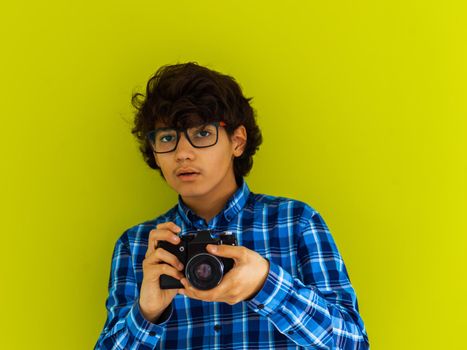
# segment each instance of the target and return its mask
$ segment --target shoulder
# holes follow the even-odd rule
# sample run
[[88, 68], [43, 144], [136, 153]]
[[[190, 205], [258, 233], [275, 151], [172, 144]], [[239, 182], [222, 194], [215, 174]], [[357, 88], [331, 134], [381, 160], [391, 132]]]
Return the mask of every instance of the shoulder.
[[117, 243], [123, 244], [129, 247], [141, 245], [147, 245], [148, 236], [150, 231], [155, 228], [158, 224], [169, 221], [175, 221], [177, 206], [174, 206], [169, 210], [165, 213], [154, 218], [142, 222], [128, 228], [122, 233], [118, 239]]
[[269, 213], [276, 213], [295, 217], [301, 221], [303, 220], [310, 219], [314, 216], [319, 214], [317, 210], [314, 207], [307, 203], [296, 199], [286, 197], [255, 193], [252, 192], [249, 207], [255, 211], [260, 210], [266, 211]]

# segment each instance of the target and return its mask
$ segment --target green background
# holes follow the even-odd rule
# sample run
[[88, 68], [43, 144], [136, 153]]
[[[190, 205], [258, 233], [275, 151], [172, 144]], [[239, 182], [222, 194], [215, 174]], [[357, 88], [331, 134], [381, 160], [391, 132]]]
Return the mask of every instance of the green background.
[[465, 1], [188, 1], [166, 2], [152, 1], [20, 1], [1, 5], [1, 108], [1, 228], [0, 349], [92, 349], [106, 318], [105, 301], [113, 244], [126, 228], [157, 216], [175, 204], [176, 196], [159, 175], [145, 165], [130, 132], [132, 118], [131, 93], [143, 90], [147, 79], [163, 64], [194, 61], [235, 77], [254, 106], [265, 139], [247, 181], [252, 191], [301, 199], [319, 211], [329, 226], [349, 270], [373, 349], [458, 349], [464, 342], [467, 286], [466, 271], [467, 88], [466, 9]]

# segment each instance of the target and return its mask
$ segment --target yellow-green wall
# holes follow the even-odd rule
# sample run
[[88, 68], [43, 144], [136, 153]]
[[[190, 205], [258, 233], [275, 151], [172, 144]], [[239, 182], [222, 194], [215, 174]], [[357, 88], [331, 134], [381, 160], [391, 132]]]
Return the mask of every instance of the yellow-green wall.
[[373, 349], [461, 349], [464, 343], [466, 304], [467, 118], [466, 6], [463, 1], [203, 1], [83, 1], [28, 1], [4, 3], [0, 11], [1, 147], [1, 226], [0, 349], [90, 349], [103, 328], [110, 261], [114, 243], [124, 229], [158, 215], [175, 204], [176, 197], [157, 174], [145, 166], [131, 134], [130, 93], [142, 90], [151, 74], [163, 64], [193, 60], [237, 78], [256, 110], [265, 139], [248, 182], [253, 191], [296, 198], [307, 202], [322, 213], [337, 242], [354, 284]]

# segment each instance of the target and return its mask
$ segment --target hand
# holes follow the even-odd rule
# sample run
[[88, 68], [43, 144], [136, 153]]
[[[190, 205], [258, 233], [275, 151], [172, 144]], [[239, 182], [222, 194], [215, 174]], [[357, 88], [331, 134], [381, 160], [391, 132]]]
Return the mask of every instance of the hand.
[[177, 291], [191, 298], [206, 301], [226, 302], [231, 305], [250, 298], [257, 294], [264, 284], [269, 272], [269, 262], [259, 254], [245, 247], [240, 246], [218, 245], [208, 244], [207, 251], [212, 254], [222, 257], [226, 257], [234, 259], [234, 266], [223, 278], [220, 284], [211, 290], [203, 291], [194, 288], [185, 277], [180, 280], [185, 288]]
[[155, 322], [166, 308], [168, 307], [177, 293], [177, 289], [160, 289], [160, 276], [163, 274], [171, 276], [179, 280], [183, 277], [182, 271], [183, 266], [177, 257], [161, 248], [156, 248], [158, 241], [167, 241], [173, 244], [177, 244], [181, 241], [177, 235], [182, 229], [172, 222], [168, 222], [157, 225], [156, 229], [150, 231], [148, 242], [148, 248], [143, 261], [143, 279], [141, 287], [139, 301], [140, 309], [143, 315], [148, 321]]

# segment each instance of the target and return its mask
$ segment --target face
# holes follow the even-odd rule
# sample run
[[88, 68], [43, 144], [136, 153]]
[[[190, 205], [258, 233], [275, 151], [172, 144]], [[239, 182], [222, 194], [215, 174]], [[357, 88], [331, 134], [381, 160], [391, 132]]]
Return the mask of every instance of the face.
[[185, 134], [181, 131], [179, 141], [177, 147], [174, 151], [167, 153], [154, 153], [155, 159], [170, 187], [171, 187], [185, 199], [206, 198], [214, 198], [219, 194], [235, 185], [235, 179], [233, 167], [233, 160], [242, 154], [246, 143], [246, 131], [244, 126], [239, 126], [230, 137], [223, 127], [219, 127], [219, 131], [218, 140], [216, 144], [210, 147], [202, 148], [194, 148], [187, 139]]

